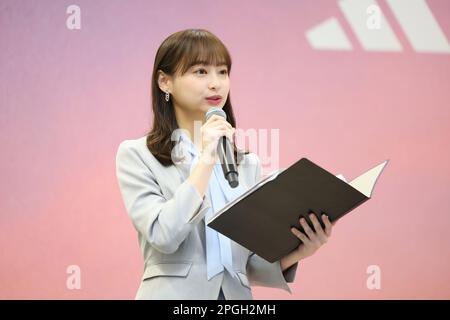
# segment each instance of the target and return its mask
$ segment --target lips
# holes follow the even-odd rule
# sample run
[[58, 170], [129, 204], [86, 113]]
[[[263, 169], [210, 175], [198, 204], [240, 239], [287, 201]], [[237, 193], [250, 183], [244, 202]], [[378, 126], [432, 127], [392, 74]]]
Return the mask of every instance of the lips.
[[206, 101], [208, 101], [208, 103], [213, 105], [217, 105], [221, 103], [222, 99], [220, 96], [218, 96], [219, 98], [210, 97], [206, 98]]
[[218, 95], [214, 95], [216, 96], [212, 96], [205, 98], [208, 100], [218, 100], [222, 99], [222, 97]]

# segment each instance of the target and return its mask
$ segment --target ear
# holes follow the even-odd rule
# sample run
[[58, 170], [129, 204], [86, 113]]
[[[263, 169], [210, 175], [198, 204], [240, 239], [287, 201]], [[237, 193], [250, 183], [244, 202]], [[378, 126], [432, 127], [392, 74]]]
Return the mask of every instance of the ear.
[[164, 92], [172, 93], [172, 78], [171, 76], [164, 73], [163, 71], [159, 70], [158, 71], [158, 75], [157, 80], [159, 88]]

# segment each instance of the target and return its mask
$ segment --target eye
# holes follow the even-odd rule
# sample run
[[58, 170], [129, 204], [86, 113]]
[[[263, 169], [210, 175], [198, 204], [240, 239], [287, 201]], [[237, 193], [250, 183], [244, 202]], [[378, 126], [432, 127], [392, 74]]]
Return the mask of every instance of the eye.
[[200, 71], [205, 71], [206, 73], [206, 69], [201, 68], [201, 69], [196, 70], [195, 73], [198, 73]]
[[221, 71], [223, 75], [224, 74], [228, 74], [228, 70], [226, 69], [225, 69]]

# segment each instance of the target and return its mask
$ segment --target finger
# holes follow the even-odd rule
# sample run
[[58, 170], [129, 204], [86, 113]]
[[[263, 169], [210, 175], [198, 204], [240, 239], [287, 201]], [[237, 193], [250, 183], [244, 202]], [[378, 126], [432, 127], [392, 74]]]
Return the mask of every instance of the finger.
[[309, 216], [310, 219], [314, 227], [314, 229], [316, 233], [322, 231], [323, 233], [322, 225], [321, 227], [320, 223], [317, 218], [315, 214], [311, 213]]
[[[210, 130], [216, 130], [214, 131], [219, 132], [223, 135], [222, 136], [230, 133], [231, 131], [231, 129], [224, 125], [219, 125], [214, 127]], [[221, 133], [226, 133], [224, 134]]]
[[306, 235], [299, 230], [294, 227], [292, 227], [291, 230], [291, 232], [301, 240], [303, 244], [306, 244], [310, 242], [310, 241]]
[[232, 127], [230, 123], [223, 117], [216, 115], [214, 115], [209, 118], [208, 122], [210, 122], [215, 125], [218, 124], [222, 124], [227, 126], [231, 128]]
[[232, 140], [233, 140], [235, 134], [235, 130], [236, 129], [232, 128], [228, 130], [229, 139]]
[[218, 126], [224, 126], [228, 128], [232, 128], [231, 124], [230, 123], [226, 121], [226, 119], [222, 117], [217, 115], [212, 115], [204, 125], [207, 126], [213, 127], [214, 128]]
[[315, 214], [310, 214], [310, 218], [313, 224], [315, 231], [316, 235], [319, 239], [322, 244], [327, 242], [327, 237], [320, 223]]
[[324, 222], [325, 226], [325, 232], [328, 237], [331, 236], [332, 229], [332, 225], [330, 221], [328, 216], [324, 214], [322, 216], [322, 221]]
[[217, 121], [219, 121], [224, 118], [220, 116], [213, 114], [215, 115], [213, 115], [210, 117], [209, 118], [206, 122], [206, 123], [211, 124]]
[[223, 137], [228, 135], [228, 133], [226, 129], [219, 129], [218, 131], [217, 129], [215, 136], [215, 140], [218, 142], [219, 139]]
[[226, 126], [231, 128], [232, 127], [231, 125], [225, 118], [221, 117], [219, 118], [221, 119], [218, 119], [217, 123], [221, 124], [226, 125]]
[[209, 120], [214, 121], [221, 120], [225, 120], [224, 117], [217, 114], [212, 114], [214, 115], [210, 116]]
[[220, 125], [211, 129], [214, 130], [222, 132], [227, 132], [229, 129], [224, 125]]
[[221, 127], [219, 135], [220, 135], [219, 138], [224, 136], [228, 138], [231, 141], [233, 141], [234, 133], [234, 129], [232, 128]]
[[316, 236], [312, 230], [307, 223], [305, 218], [301, 218], [300, 221], [300, 223], [304, 230], [311, 242], [312, 241], [317, 241], [317, 237]]

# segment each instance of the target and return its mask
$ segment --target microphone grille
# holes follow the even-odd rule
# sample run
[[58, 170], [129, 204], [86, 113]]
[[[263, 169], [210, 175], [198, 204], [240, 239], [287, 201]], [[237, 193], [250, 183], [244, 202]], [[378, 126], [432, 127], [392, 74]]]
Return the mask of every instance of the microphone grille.
[[222, 117], [226, 120], [227, 117], [225, 112], [220, 108], [215, 107], [211, 107], [207, 112], [205, 117], [206, 121], [213, 115], [217, 115]]

